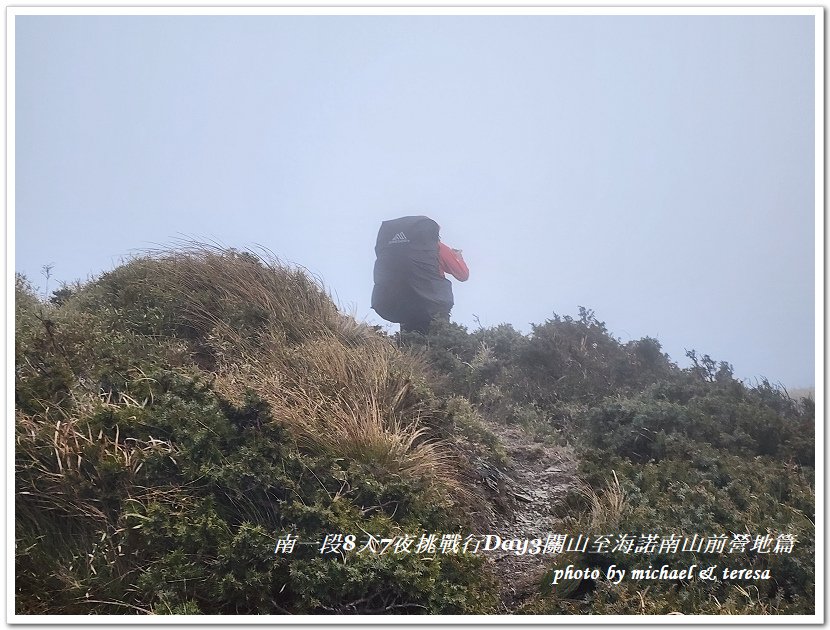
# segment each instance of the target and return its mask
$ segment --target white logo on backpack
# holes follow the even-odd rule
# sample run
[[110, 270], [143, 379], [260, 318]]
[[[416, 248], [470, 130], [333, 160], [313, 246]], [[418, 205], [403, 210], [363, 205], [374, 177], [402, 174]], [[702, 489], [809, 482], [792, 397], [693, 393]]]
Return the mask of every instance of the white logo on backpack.
[[398, 232], [388, 244], [405, 243], [409, 242], [409, 240], [403, 232]]

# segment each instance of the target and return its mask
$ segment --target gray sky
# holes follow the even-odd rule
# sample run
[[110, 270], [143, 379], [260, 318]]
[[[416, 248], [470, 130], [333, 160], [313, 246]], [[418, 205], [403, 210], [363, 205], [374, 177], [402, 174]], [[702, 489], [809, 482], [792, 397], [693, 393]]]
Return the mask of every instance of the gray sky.
[[681, 366], [685, 347], [734, 364], [736, 376], [800, 386], [815, 382], [815, 97], [814, 24], [811, 16], [593, 16], [267, 16], [248, 17], [20, 16], [16, 17], [16, 268], [44, 288], [41, 266], [54, 262], [50, 287], [110, 269], [131, 252], [187, 236], [239, 247], [261, 245], [319, 275], [344, 309], [372, 322], [382, 322], [369, 308], [375, 236], [382, 219], [424, 213], [439, 221], [444, 242], [463, 249], [472, 273], [468, 283], [455, 283], [454, 320], [471, 327], [509, 322], [524, 333], [556, 312], [575, 316], [579, 304], [592, 309], [622, 341], [653, 335]]

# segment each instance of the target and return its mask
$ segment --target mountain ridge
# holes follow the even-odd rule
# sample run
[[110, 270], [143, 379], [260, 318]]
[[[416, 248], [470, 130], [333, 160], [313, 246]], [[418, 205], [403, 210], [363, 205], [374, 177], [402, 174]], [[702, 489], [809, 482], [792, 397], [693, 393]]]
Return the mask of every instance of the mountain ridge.
[[[340, 312], [317, 279], [272, 257], [199, 244], [136, 258], [92, 281], [60, 289], [42, 300], [23, 276], [16, 281], [16, 612], [22, 614], [813, 614], [815, 406], [764, 381], [751, 388], [733, 378], [730, 364], [691, 351], [692, 367], [679, 369], [651, 337], [622, 343], [586, 308], [575, 317], [556, 315], [522, 335], [506, 324], [472, 331], [453, 323], [436, 324], [429, 335], [387, 335]], [[541, 539], [547, 536], [724, 536], [730, 540], [748, 531], [754, 536], [793, 537], [798, 541], [789, 553], [758, 549], [720, 558], [754, 570], [769, 569], [775, 580], [668, 581], [649, 585], [594, 577], [552, 582], [548, 574], [563, 566], [636, 569], [643, 561], [679, 563], [683, 554], [569, 551], [531, 556], [505, 552], [470, 554], [451, 552], [454, 535]], [[447, 553], [373, 553], [371, 549], [319, 553], [327, 536], [370, 534], [377, 539], [440, 533]], [[290, 553], [274, 553], [293, 536], [301, 543]]]

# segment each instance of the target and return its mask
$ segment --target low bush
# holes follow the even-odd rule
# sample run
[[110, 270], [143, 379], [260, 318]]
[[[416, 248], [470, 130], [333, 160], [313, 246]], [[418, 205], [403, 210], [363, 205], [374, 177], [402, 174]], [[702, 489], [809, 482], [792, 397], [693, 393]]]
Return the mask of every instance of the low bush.
[[[430, 391], [418, 361], [399, 351], [390, 339], [341, 315], [321, 288], [305, 274], [248, 254], [196, 249], [137, 259], [53, 302], [41, 302], [22, 277], [17, 284], [16, 471], [16, 611], [25, 614], [103, 614], [468, 613], [489, 611], [495, 604], [494, 588], [478, 557], [438, 555], [431, 562], [369, 553], [322, 557], [317, 548], [327, 533], [452, 532], [469, 525], [469, 503], [482, 500], [462, 485], [464, 454], [439, 436], [450, 413]], [[296, 553], [275, 553], [276, 542], [288, 534], [299, 538]]]
[[[653, 582], [586, 580], [540, 585], [540, 594], [523, 602], [518, 612], [589, 614], [811, 614], [815, 608], [815, 408], [812, 399], [794, 399], [765, 380], [753, 388], [735, 379], [730, 365], [690, 351], [691, 367], [683, 370], [669, 360], [653, 337], [622, 343], [586, 308], [575, 317], [555, 315], [525, 336], [506, 324], [471, 331], [454, 323], [438, 323], [428, 335], [387, 336], [340, 313], [318, 281], [270, 256], [197, 246], [135, 259], [93, 281], [62, 288], [43, 300], [22, 276], [15, 286], [15, 606], [21, 614], [463, 614], [500, 612], [490, 562], [478, 555], [376, 554], [367, 550], [321, 555], [319, 546], [327, 534], [374, 536], [482, 530], [496, 510], [477, 485], [477, 467], [504, 466], [509, 456], [491, 427], [575, 448], [580, 463], [574, 492], [552, 507], [564, 532], [594, 537], [784, 535], [796, 542], [785, 554], [750, 549], [731, 556], [706, 552], [630, 554], [623, 548], [560, 555], [556, 564], [625, 568], [703, 563], [770, 571], [772, 579], [666, 580]], [[292, 553], [275, 552], [287, 535], [298, 537]]]

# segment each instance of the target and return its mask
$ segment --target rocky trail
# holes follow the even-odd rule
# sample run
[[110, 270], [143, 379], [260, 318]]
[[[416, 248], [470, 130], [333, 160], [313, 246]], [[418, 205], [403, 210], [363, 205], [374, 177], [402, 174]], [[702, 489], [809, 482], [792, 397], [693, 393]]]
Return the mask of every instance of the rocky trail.
[[[545, 539], [549, 533], [561, 533], [561, 519], [555, 515], [564, 502], [565, 498], [577, 482], [577, 461], [571, 448], [536, 442], [528, 432], [517, 426], [508, 426], [485, 419], [486, 427], [498, 437], [508, 454], [508, 464], [503, 468], [485, 465], [481, 471], [481, 478], [495, 496], [493, 501], [499, 508], [488, 525], [487, 533], [497, 534], [503, 539]], [[551, 566], [550, 555], [518, 555], [511, 551], [493, 551], [486, 554], [499, 581], [501, 605], [504, 613], [513, 613], [528, 598], [538, 593], [543, 575]]]

